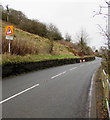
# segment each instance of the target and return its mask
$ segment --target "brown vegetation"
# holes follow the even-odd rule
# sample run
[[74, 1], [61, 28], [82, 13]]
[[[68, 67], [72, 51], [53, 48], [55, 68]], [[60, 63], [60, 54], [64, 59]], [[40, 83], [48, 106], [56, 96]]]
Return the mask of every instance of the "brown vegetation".
[[[17, 39], [13, 41], [11, 41], [11, 54], [21, 55], [32, 54], [38, 54], [38, 50], [34, 44], [30, 41], [28, 41], [20, 39], [21, 40]], [[3, 55], [4, 53], [8, 53], [8, 39], [7, 41], [3, 35], [2, 42], [2, 51]]]
[[[81, 45], [78, 44], [80, 43], [73, 43], [63, 40], [62, 40], [58, 42], [66, 46], [69, 51], [71, 51], [74, 55], [79, 56], [92, 55], [93, 55], [93, 53], [92, 49], [88, 46], [87, 45], [85, 46], [82, 45], [81, 47]], [[82, 50], [82, 46], [83, 46], [83, 48]]]

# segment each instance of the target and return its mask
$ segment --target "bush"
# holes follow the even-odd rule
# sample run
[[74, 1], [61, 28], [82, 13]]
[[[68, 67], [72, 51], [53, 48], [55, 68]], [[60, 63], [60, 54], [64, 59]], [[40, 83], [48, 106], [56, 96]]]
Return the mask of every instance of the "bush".
[[[11, 41], [11, 54], [21, 55], [32, 54], [37, 54], [38, 52], [37, 48], [36, 47], [33, 43], [28, 41], [28, 42], [25, 40], [20, 40], [19, 39]], [[3, 35], [2, 46], [2, 53], [7, 53], [8, 51], [8, 39], [7, 41]]]
[[33, 20], [25, 19], [19, 24], [19, 28], [23, 30], [31, 33], [36, 34], [43, 37], [47, 37], [47, 32], [46, 25], [45, 25], [41, 23], [36, 20]]

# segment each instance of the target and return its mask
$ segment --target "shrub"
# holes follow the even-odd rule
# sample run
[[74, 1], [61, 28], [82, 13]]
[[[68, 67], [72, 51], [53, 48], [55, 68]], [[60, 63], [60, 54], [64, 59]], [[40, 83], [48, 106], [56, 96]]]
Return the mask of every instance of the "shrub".
[[[25, 40], [20, 40], [19, 39], [11, 41], [11, 54], [21, 55], [32, 54], [37, 54], [38, 52], [37, 48], [36, 47], [33, 43], [28, 41], [28, 42]], [[2, 53], [7, 53], [8, 51], [8, 39], [7, 41], [3, 35], [2, 46]]]

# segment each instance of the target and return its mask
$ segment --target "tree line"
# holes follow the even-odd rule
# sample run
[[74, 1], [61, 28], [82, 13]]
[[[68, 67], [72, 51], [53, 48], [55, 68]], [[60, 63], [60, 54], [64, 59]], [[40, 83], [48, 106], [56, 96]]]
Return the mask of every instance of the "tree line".
[[62, 35], [58, 28], [55, 25], [51, 24], [47, 25], [35, 19], [28, 19], [26, 15], [23, 12], [15, 10], [11, 8], [9, 10], [8, 6], [5, 7], [8, 9], [3, 9], [2, 12], [2, 20], [9, 22], [15, 25], [19, 28], [25, 31], [35, 34], [39, 35], [39, 36], [54, 40], [59, 40], [63, 39]]

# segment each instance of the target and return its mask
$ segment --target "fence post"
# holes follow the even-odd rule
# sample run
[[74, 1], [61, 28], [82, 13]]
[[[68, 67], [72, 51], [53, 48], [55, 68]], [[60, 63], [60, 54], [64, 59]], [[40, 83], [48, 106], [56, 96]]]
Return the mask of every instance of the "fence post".
[[[101, 76], [102, 78], [102, 83], [104, 90], [104, 105], [106, 106], [108, 112], [109, 120], [110, 118], [110, 110], [109, 101], [110, 87], [110, 83], [108, 79], [109, 76], [106, 74], [104, 70], [103, 71]], [[106, 104], [107, 105], [105, 105], [105, 104]]]

